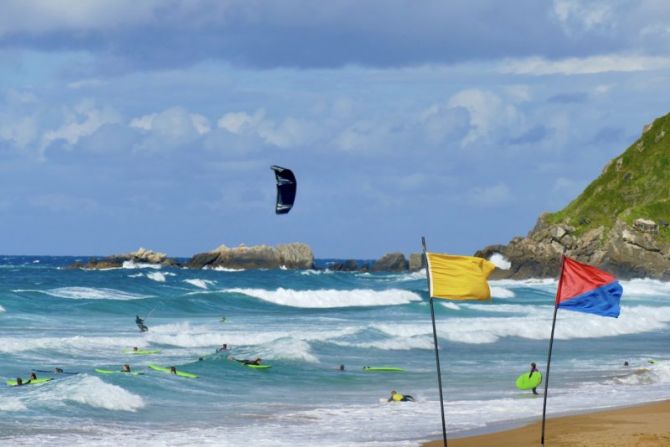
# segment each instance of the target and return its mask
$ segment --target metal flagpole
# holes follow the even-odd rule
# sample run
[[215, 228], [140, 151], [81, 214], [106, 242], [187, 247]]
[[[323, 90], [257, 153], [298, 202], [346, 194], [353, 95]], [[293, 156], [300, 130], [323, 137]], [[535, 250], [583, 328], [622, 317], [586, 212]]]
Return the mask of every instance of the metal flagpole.
[[548, 393], [548, 389], [550, 369], [550, 365], [553, 345], [556, 320], [558, 308], [558, 295], [561, 289], [563, 278], [564, 255], [561, 256], [561, 272], [559, 278], [558, 288], [556, 293], [556, 297], [550, 341], [547, 364], [545, 382], [543, 401], [542, 427], [541, 434], [541, 446], [545, 447], [545, 432], [546, 412], [546, 408]]
[[447, 447], [447, 438], [445, 417], [444, 410], [444, 405], [440, 365], [437, 336], [436, 331], [435, 314], [434, 310], [433, 299], [430, 295], [431, 290], [430, 283], [430, 273], [427, 260], [425, 237], [422, 236], [423, 256], [424, 264], [426, 268], [426, 273], [431, 314], [436, 362], [438, 378], [438, 382], [440, 401], [440, 405], [443, 435], [444, 447]]

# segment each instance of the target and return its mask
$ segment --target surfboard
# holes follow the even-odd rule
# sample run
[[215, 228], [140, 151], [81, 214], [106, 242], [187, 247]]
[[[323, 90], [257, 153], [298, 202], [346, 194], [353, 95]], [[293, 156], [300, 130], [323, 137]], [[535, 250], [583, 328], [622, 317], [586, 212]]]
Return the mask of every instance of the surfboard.
[[[170, 374], [172, 374], [169, 367], [163, 367], [156, 365], [151, 364], [147, 366], [149, 367], [149, 368], [154, 370]], [[182, 377], [191, 378], [196, 379], [194, 378], [198, 378], [198, 375], [191, 373], [186, 372], [177, 370], [175, 375]]]
[[245, 364], [244, 366], [255, 369], [269, 369], [273, 366], [270, 365], [264, 364], [259, 365], [251, 364]]
[[525, 390], [532, 389], [538, 386], [542, 381], [542, 374], [538, 371], [536, 371], [529, 375], [529, 373], [525, 372], [518, 376], [516, 380], [516, 387], [521, 390]]
[[140, 349], [136, 350], [130, 349], [126, 349], [125, 348], [124, 353], [138, 355], [148, 355], [157, 354], [161, 352], [160, 350], [148, 350]]
[[[36, 379], [27, 379], [23, 381], [23, 385], [33, 385], [42, 384], [47, 382], [53, 380], [52, 378], [38, 378]], [[10, 386], [18, 386], [16, 379], [10, 379], [6, 381], [6, 384]]]
[[142, 375], [145, 373], [132, 371], [130, 372], [126, 372], [118, 370], [111, 370], [99, 368], [95, 368], [95, 371], [100, 374], [117, 374], [138, 375]]
[[402, 368], [386, 366], [375, 367], [365, 366], [362, 370], [369, 372], [403, 372], [406, 371]]

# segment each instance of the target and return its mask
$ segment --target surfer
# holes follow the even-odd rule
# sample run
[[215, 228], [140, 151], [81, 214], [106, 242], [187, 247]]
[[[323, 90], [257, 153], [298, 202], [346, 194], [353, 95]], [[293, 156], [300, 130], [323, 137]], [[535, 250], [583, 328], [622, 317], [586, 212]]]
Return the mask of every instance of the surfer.
[[[539, 372], [539, 371], [536, 366], [536, 362], [532, 362], [530, 366], [531, 366], [531, 369], [529, 374], [529, 378], [531, 377], [534, 372]], [[538, 395], [537, 391], [535, 386], [532, 390], [533, 394]]]
[[176, 368], [175, 366], [171, 366], [170, 368], [170, 372], [171, 374], [175, 374], [176, 375], [177, 373]]
[[345, 366], [344, 364], [340, 364], [338, 370], [341, 371], [345, 371]]
[[16, 379], [16, 386], [20, 386], [24, 385], [22, 378], [18, 377]]
[[135, 322], [141, 332], [145, 332], [148, 331], [148, 327], [144, 324], [144, 320], [137, 315], [136, 316]]
[[130, 367], [129, 364], [124, 364], [122, 367], [121, 372], [128, 373], [132, 372]]
[[37, 379], [36, 373], [34, 372], [33, 372], [30, 374], [29, 381], [36, 379]]
[[410, 395], [405, 395], [401, 394], [394, 390], [393, 390], [389, 399], [388, 398], [388, 402], [413, 402], [416, 400]]
[[228, 345], [224, 343], [224, 344], [221, 345], [221, 347], [217, 348], [215, 352], [218, 353], [224, 352], [229, 350]]
[[233, 360], [234, 360], [243, 364], [248, 365], [261, 365], [262, 363], [262, 359], [260, 358], [256, 358], [255, 360], [243, 359], [242, 360], [233, 358]]

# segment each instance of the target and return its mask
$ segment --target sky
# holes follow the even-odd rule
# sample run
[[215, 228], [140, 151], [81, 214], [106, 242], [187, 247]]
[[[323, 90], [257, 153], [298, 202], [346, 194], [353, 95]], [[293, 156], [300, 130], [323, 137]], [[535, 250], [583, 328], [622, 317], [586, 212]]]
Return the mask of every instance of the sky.
[[[665, 0], [521, 0], [515, 1], [313, 0], [70, 0], [66, 3], [48, 0], [3, 0], [0, 25], [0, 254], [105, 255], [146, 248], [186, 257], [224, 244], [228, 246], [305, 242], [318, 258], [376, 258], [388, 252], [420, 252], [420, 236], [425, 236], [430, 250], [463, 254], [528, 233], [542, 212], [560, 210], [638, 137], [644, 125], [670, 111], [670, 4]], [[299, 182], [296, 203], [289, 215], [274, 215], [275, 187], [271, 164], [292, 168]]]

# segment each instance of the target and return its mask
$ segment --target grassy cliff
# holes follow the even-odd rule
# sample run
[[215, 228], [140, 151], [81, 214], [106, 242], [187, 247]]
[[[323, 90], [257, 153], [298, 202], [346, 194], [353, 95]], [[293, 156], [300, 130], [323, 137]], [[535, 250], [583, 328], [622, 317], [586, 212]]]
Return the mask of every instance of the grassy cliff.
[[670, 166], [670, 113], [655, 120], [652, 124], [646, 127], [641, 137], [622, 154], [611, 161], [603, 170], [602, 174], [595, 180], [574, 200], [562, 210], [545, 216], [546, 222], [550, 224], [564, 223], [574, 227], [577, 237], [587, 231], [601, 226], [608, 230], [620, 219], [630, 225], [638, 218], [650, 219], [659, 224], [658, 240], [666, 242], [670, 241]]

